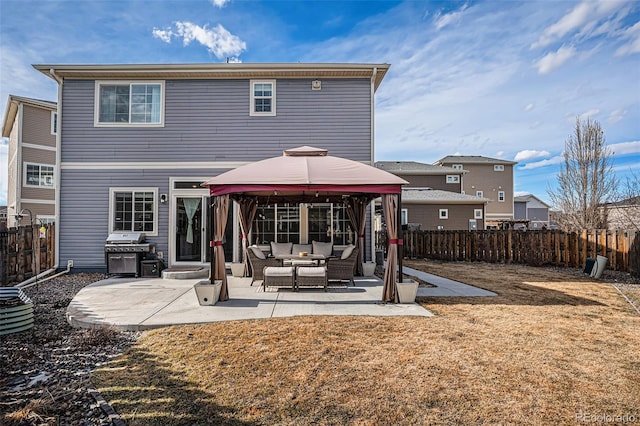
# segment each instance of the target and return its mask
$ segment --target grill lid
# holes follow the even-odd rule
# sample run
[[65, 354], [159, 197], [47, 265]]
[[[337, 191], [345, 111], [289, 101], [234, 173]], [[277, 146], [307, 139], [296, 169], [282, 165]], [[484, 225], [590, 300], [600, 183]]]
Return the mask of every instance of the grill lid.
[[140, 232], [128, 232], [126, 233], [114, 233], [110, 234], [107, 238], [106, 243], [111, 244], [135, 244], [143, 242], [145, 239], [145, 234]]

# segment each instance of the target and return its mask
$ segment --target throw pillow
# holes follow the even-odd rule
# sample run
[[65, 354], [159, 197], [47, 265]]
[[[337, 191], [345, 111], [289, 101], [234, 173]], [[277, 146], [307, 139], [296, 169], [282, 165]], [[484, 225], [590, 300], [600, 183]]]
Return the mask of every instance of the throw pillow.
[[353, 252], [353, 251], [355, 248], [355, 246], [354, 245], [350, 245], [346, 247], [342, 253], [341, 258], [342, 260], [349, 258]]
[[289, 242], [287, 243], [283, 243], [271, 242], [271, 252], [274, 257], [280, 255], [287, 255], [292, 253], [292, 249], [293, 243]]
[[310, 244], [293, 244], [292, 253], [296, 255], [302, 252], [312, 253], [312, 245]]
[[330, 257], [332, 255], [333, 251], [333, 243], [331, 242], [322, 242], [312, 241], [313, 253], [313, 254], [322, 255], [326, 257]]
[[254, 245], [249, 247], [257, 258], [264, 260], [266, 257], [264, 253], [258, 246], [257, 246]]

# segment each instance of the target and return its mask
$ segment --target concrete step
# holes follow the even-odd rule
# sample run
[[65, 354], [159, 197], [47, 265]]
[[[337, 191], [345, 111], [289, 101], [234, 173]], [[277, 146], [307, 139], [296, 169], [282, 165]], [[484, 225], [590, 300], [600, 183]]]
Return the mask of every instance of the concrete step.
[[177, 268], [172, 268], [166, 269], [162, 271], [162, 279], [190, 279], [209, 278], [209, 269], [204, 267], [200, 267], [184, 268], [179, 267]]

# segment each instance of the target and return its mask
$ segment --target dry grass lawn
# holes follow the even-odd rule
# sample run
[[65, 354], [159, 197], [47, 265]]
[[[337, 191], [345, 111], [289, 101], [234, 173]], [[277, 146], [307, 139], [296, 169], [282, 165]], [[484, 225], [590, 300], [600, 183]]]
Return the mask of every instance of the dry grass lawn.
[[149, 332], [123, 356], [96, 372], [91, 380], [130, 425], [261, 424], [305, 425], [527, 424], [574, 424], [586, 419], [640, 419], [640, 317], [612, 286], [550, 271], [520, 266], [419, 262], [406, 265], [488, 289], [500, 294], [491, 298], [428, 298], [420, 302], [437, 315], [431, 318], [307, 317], [244, 321], [167, 328]]

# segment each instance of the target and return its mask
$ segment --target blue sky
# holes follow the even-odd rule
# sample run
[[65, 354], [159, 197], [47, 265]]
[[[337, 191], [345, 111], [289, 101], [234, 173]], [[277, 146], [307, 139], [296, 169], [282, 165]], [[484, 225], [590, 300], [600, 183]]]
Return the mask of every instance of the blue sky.
[[[8, 94], [56, 100], [56, 84], [30, 67], [35, 63], [192, 63], [233, 61], [252, 62], [386, 62], [392, 66], [376, 95], [376, 160], [410, 160], [431, 163], [449, 154], [480, 155], [518, 161], [515, 171], [515, 191], [533, 193], [546, 201], [546, 187], [554, 185], [565, 141], [572, 132], [577, 117], [590, 117], [600, 122], [613, 152], [616, 172], [623, 178], [631, 169], [640, 170], [640, 1], [468, 1], [464, 2], [384, 1], [100, 0], [1, 0], [0, 5], [0, 113], [3, 118]], [[6, 201], [7, 149], [5, 140], [0, 146], [0, 205]]]

